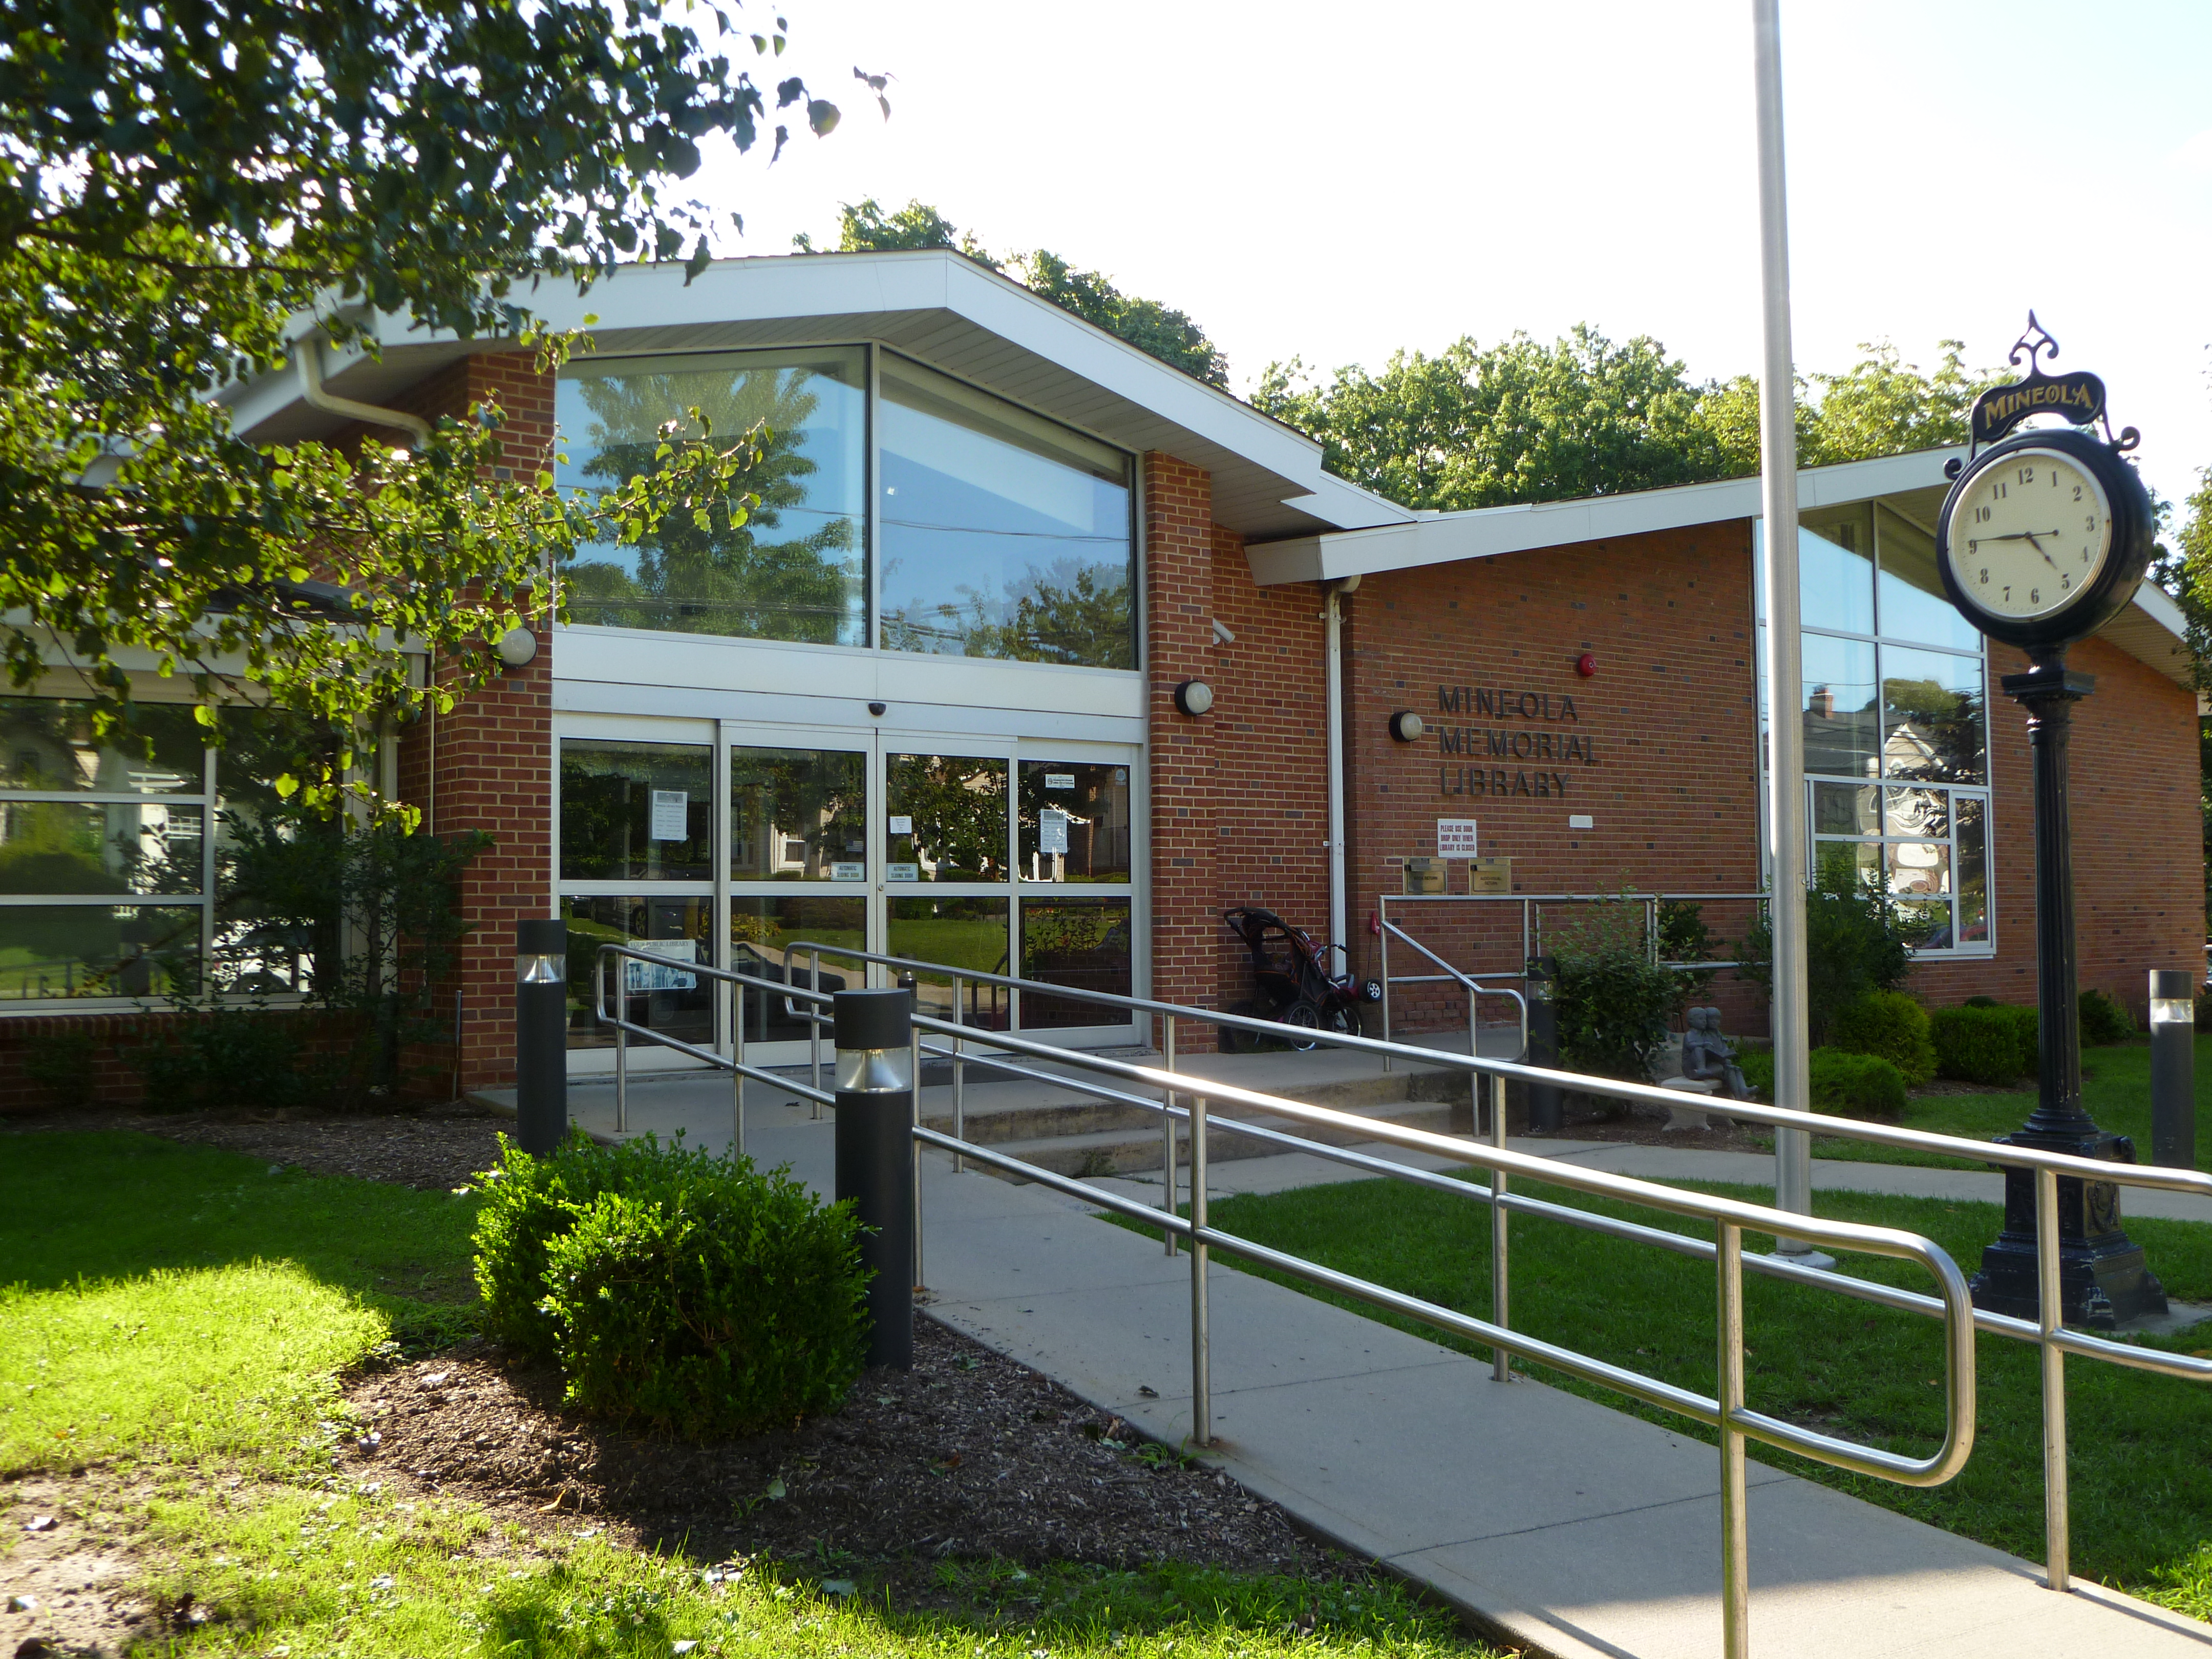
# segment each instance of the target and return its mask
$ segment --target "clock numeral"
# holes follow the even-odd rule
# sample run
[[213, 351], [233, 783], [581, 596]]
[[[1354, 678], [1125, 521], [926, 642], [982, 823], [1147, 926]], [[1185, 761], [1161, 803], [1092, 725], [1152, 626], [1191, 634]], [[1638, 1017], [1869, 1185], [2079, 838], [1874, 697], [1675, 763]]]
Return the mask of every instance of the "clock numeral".
[[2030, 604], [2040, 604], [2039, 588], [2031, 588]]
[[2024, 483], [2032, 483], [2034, 477], [2034, 470], [2033, 466], [2022, 466], [2018, 472], [2018, 480]]
[[2009, 602], [2010, 599], [2011, 588], [2008, 584], [2002, 587], [2002, 596], [2005, 601]]
[[1992, 495], [1994, 498], [2005, 498], [2008, 494], [2008, 485], [2003, 482], [2000, 481], [1993, 483], [1992, 488]]
[[1991, 518], [1992, 509], [1987, 507], [1981, 507], [1975, 509], [1975, 523], [1987, 523]]
[[1984, 586], [1988, 585], [1990, 580], [1990, 574], [1987, 567], [1980, 568], [1978, 574], [1979, 583]]
[[2081, 551], [2082, 559], [2085, 564], [2091, 562], [2092, 559], [2091, 550], [2086, 547]]
[[2077, 483], [2073, 487], [2072, 500], [2078, 501], [2083, 499], [2082, 486]]
[[2085, 530], [2094, 533], [2097, 526], [2094, 514], [2087, 517], [2085, 520]]
[[2070, 591], [2071, 582], [2070, 574], [2062, 573], [2062, 591]]
[[2057, 487], [2059, 482], [2058, 475], [2055, 468], [2049, 471], [2048, 476], [2050, 483], [2053, 487]]

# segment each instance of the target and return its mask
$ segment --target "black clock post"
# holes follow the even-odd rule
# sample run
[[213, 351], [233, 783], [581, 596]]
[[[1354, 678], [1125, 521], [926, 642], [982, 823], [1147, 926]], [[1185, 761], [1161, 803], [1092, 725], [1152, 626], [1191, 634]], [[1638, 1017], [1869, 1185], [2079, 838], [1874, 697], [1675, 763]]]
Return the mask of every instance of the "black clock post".
[[[2094, 677], [2066, 667], [2063, 644], [2036, 653], [2028, 672], [2004, 676], [2002, 689], [2026, 710], [2033, 762], [2039, 1041], [2039, 1104], [2021, 1129], [2001, 1139], [2002, 1144], [2112, 1161], [2135, 1162], [2132, 1139], [2102, 1130], [2081, 1107], [2075, 921], [2069, 829], [2069, 745], [2073, 704], [2094, 690]], [[2102, 1329], [2143, 1314], [2166, 1312], [2166, 1298], [2139, 1248], [2123, 1231], [2117, 1185], [2062, 1176], [2057, 1181], [2063, 1321]], [[2000, 1237], [1984, 1249], [1981, 1271], [1971, 1282], [1975, 1303], [1993, 1311], [2033, 1319], [2039, 1310], [2034, 1173], [2016, 1168], [2006, 1170], [2005, 1220]]]
[[[2133, 1141], [2102, 1130], [2082, 1109], [2068, 765], [2072, 706], [2094, 690], [2094, 678], [2066, 667], [2067, 647], [2096, 632], [2132, 601], [2153, 548], [2148, 494], [2123, 454], [2140, 441], [2132, 427], [2112, 437], [2102, 380], [2088, 373], [2045, 374], [2059, 347], [2032, 314], [2010, 361], [2027, 370], [2021, 380], [1982, 392], [1970, 412], [1971, 455], [1947, 469], [1954, 481], [1939, 520], [1938, 568], [1951, 602], [1984, 635], [2025, 650], [2031, 667], [2002, 678], [2002, 690], [2025, 709], [2033, 759], [2039, 1048], [2038, 1105], [2023, 1127], [2000, 1144], [2112, 1162], [2135, 1162]], [[2063, 1175], [2057, 1180], [2062, 1322], [2101, 1328], [2167, 1309], [2164, 1291], [2122, 1226], [2117, 1184]], [[2035, 1175], [2027, 1170], [2007, 1169], [2004, 1226], [1971, 1284], [1975, 1303], [1995, 1312], [2034, 1319], [2039, 1313]], [[2058, 416], [2073, 427], [2007, 435], [2035, 416]], [[2103, 442], [2085, 428], [2103, 423]]]

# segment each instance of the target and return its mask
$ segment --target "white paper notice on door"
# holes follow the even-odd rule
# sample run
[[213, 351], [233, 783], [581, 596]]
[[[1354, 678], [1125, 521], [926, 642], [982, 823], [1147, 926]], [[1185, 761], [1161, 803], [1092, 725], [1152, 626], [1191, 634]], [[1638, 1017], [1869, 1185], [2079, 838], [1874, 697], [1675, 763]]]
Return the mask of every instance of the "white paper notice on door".
[[1474, 858], [1479, 856], [1477, 847], [1477, 820], [1440, 819], [1436, 821], [1437, 855], [1441, 858]]
[[650, 838], [655, 841], [683, 841], [688, 839], [688, 795], [685, 792], [653, 789], [650, 796]]
[[1066, 854], [1068, 850], [1068, 828], [1071, 815], [1055, 809], [1045, 808], [1039, 813], [1039, 852], [1045, 854]]
[[892, 836], [909, 836], [913, 834], [911, 815], [890, 815], [888, 820], [888, 833]]

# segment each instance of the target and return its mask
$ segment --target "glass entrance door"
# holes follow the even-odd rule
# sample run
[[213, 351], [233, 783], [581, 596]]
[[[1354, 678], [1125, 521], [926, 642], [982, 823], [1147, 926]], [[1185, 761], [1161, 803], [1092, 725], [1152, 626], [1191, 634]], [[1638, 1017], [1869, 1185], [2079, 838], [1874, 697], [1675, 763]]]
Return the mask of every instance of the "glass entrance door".
[[[896, 955], [940, 966], [916, 975], [920, 1008], [940, 1019], [954, 1018], [953, 970], [1017, 975], [1068, 988], [1132, 995], [1136, 989], [1139, 849], [1133, 788], [1138, 751], [1125, 746], [822, 727], [773, 727], [732, 721], [597, 722], [561, 739], [559, 890], [572, 931], [572, 1066], [585, 1073], [611, 1066], [611, 1035], [592, 1025], [589, 988], [594, 946], [610, 940], [642, 945], [656, 960], [625, 963], [618, 981], [629, 1019], [725, 1053], [740, 1018], [750, 1060], [773, 1066], [805, 1059], [809, 1027], [779, 994], [747, 988], [742, 995], [689, 969], [706, 963], [805, 988], [813, 982], [806, 941]], [[1076, 1046], [1135, 1041], [1137, 1022], [1075, 998], [962, 982], [959, 1018], [985, 1030], [1019, 1030]], [[821, 990], [890, 982], [884, 969], [830, 957], [821, 963]], [[675, 1052], [640, 1043], [631, 1060], [645, 1068], [695, 1064]]]

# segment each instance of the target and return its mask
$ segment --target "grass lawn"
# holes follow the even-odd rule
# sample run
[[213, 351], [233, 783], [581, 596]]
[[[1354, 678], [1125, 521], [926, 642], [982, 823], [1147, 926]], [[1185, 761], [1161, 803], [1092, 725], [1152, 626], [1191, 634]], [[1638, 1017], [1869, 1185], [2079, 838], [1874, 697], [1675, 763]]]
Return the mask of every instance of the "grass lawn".
[[[116, 1519], [134, 1540], [143, 1595], [191, 1598], [216, 1618], [182, 1632], [146, 1635], [134, 1653], [346, 1656], [363, 1659], [500, 1655], [533, 1659], [664, 1659], [684, 1643], [695, 1655], [888, 1656], [892, 1659], [1017, 1659], [1039, 1652], [1144, 1659], [1308, 1659], [1380, 1650], [1418, 1659], [1489, 1655], [1391, 1584], [1332, 1583], [1170, 1566], [1123, 1572], [1074, 1564], [1029, 1572], [999, 1562], [947, 1561], [936, 1569], [947, 1611], [902, 1609], [869, 1594], [865, 1566], [828, 1560], [809, 1573], [767, 1565], [726, 1573], [677, 1550], [652, 1553], [617, 1547], [586, 1518], [535, 1535], [461, 1501], [403, 1502], [377, 1481], [337, 1483], [329, 1453], [354, 1425], [340, 1395], [341, 1376], [394, 1344], [434, 1345], [471, 1328], [472, 1197], [285, 1171], [241, 1155], [134, 1134], [50, 1133], [0, 1139], [0, 1477], [92, 1469], [61, 1501]], [[102, 1480], [106, 1467], [128, 1468], [135, 1487]], [[0, 1563], [22, 1535], [0, 1526]]]
[[[2148, 1162], [2151, 1143], [2150, 1054], [2148, 1038], [2138, 1037], [2118, 1045], [2083, 1049], [2083, 1098], [2086, 1110], [2106, 1130], [2135, 1138], [2139, 1160]], [[2036, 1106], [2033, 1084], [2023, 1092], [1931, 1095], [1908, 1099], [1903, 1127], [1986, 1141], [2019, 1128]], [[1822, 1158], [1941, 1167], [1987, 1167], [1925, 1153], [1830, 1137], [1814, 1137], [1814, 1156]], [[2197, 1138], [2197, 1168], [2212, 1173], [2212, 1033], [2197, 1038], [2195, 1079], [2198, 1117], [2203, 1127]]]
[[[2134, 1589], [2203, 1618], [2212, 1609], [2212, 1391], [2179, 1381], [2074, 1358], [2068, 1366], [2075, 1571]], [[1754, 1407], [1843, 1436], [1923, 1455], [1936, 1445], [1942, 1425], [1940, 1327], [1934, 1321], [1753, 1277], [1746, 1280], [1749, 1400]], [[1705, 1393], [1716, 1392], [1715, 1289], [1711, 1266], [1537, 1218], [1515, 1218], [1512, 1239], [1513, 1322], [1535, 1335]], [[1213, 1200], [1209, 1217], [1219, 1228], [1455, 1309], [1487, 1315], [1490, 1220], [1485, 1206], [1403, 1183], [1375, 1180]], [[1866, 1479], [1755, 1446], [1757, 1458], [2034, 1560], [2042, 1550], [2040, 1400], [2036, 1356], [2027, 1344], [1980, 1338], [1978, 1440], [1968, 1468], [1948, 1486], [1923, 1492]], [[1814, 1195], [1819, 1214], [1909, 1229], [1936, 1240], [1971, 1272], [2002, 1220], [1996, 1206], [1824, 1191]], [[2212, 1227], [2137, 1219], [2128, 1224], [2174, 1296], [2212, 1300]], [[1700, 1224], [1533, 1185], [1532, 1194], [1688, 1233]], [[1862, 1276], [1926, 1290], [1925, 1278], [1909, 1265], [1858, 1256], [1846, 1265]], [[1487, 1350], [1286, 1279], [1293, 1287], [1486, 1358]], [[1541, 1371], [1544, 1380], [1621, 1409], [1638, 1409], [1616, 1394]], [[1669, 1413], [1641, 1412], [1680, 1433], [1711, 1439], [1705, 1431]], [[1705, 1185], [1698, 1189], [1769, 1203], [1767, 1190]], [[2212, 1342], [2209, 1331], [2172, 1340], [2168, 1346], [2199, 1351]]]

